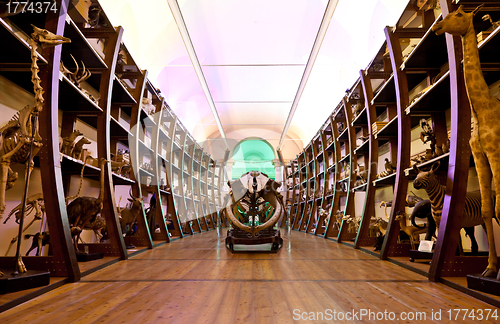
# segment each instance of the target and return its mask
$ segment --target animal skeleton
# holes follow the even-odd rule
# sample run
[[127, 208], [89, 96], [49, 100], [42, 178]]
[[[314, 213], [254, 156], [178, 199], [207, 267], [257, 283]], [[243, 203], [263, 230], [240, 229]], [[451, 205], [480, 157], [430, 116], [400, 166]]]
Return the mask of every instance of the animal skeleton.
[[[26, 206], [25, 213], [27, 214], [31, 213], [31, 211], [35, 210], [35, 214], [31, 222], [26, 225], [22, 231], [24, 233], [34, 222], [38, 220], [42, 220], [45, 213], [45, 208], [44, 201], [42, 193], [38, 193], [27, 198], [26, 202]], [[4, 222], [4, 224], [9, 220], [12, 215], [16, 215], [16, 223], [19, 224], [21, 215], [22, 203], [13, 208]], [[7, 254], [14, 243], [18, 240], [17, 234], [11, 241], [8, 249], [7, 250]]]
[[[32, 25], [34, 31], [28, 41], [31, 48], [31, 56], [32, 62], [31, 67], [32, 75], [31, 79], [34, 85], [35, 103], [34, 107], [26, 106], [20, 111], [8, 122], [4, 126], [0, 127], [0, 162], [1, 166], [0, 173], [0, 219], [5, 211], [5, 191], [12, 186], [17, 176], [10, 167], [11, 163], [26, 163], [26, 175], [25, 179], [29, 179], [33, 166], [32, 157], [36, 155], [42, 145], [41, 141], [42, 139], [38, 132], [38, 117], [44, 106], [43, 89], [41, 86], [41, 80], [38, 75], [39, 68], [37, 64], [38, 55], [37, 50], [38, 46], [48, 47], [70, 42], [70, 39], [52, 33], [44, 29], [38, 28]], [[26, 268], [23, 263], [20, 255], [17, 264], [20, 272], [26, 272]]]

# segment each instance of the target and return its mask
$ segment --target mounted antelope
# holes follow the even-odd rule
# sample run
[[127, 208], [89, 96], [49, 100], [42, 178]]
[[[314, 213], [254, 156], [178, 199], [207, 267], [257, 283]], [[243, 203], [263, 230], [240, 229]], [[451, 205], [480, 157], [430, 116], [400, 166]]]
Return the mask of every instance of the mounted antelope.
[[405, 212], [400, 211], [396, 216], [395, 220], [399, 222], [400, 228], [400, 230], [404, 232], [409, 236], [412, 249], [415, 249], [416, 244], [419, 243], [420, 239], [419, 240], [419, 235], [426, 232], [426, 228], [420, 228], [409, 225], [407, 225], [407, 220], [408, 220], [407, 216]]
[[130, 202], [130, 207], [118, 209], [118, 211], [120, 214], [120, 223], [122, 232], [128, 236], [132, 235], [133, 229], [132, 231], [133, 225], [137, 218], [140, 214], [142, 210], [142, 204], [144, 197], [138, 198], [134, 197], [130, 190], [129, 194], [130, 198], [126, 199]]
[[78, 241], [82, 231], [87, 225], [95, 220], [97, 216], [102, 210], [102, 206], [104, 191], [104, 166], [108, 161], [102, 157], [100, 160], [100, 192], [98, 198], [90, 197], [79, 197], [74, 200], [67, 206], [67, 210], [69, 222], [76, 252], [79, 252], [78, 247]]

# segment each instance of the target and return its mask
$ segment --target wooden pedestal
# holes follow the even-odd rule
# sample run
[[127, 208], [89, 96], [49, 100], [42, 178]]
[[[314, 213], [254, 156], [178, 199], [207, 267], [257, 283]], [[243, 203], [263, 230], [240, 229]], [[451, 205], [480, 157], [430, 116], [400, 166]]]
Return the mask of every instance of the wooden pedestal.
[[500, 297], [500, 280], [493, 278], [484, 277], [478, 274], [474, 275], [467, 275], [467, 280], [468, 288], [495, 295]]
[[12, 275], [12, 269], [0, 269], [4, 274], [4, 276], [0, 277], [0, 294], [4, 294], [14, 292], [48, 285], [50, 282], [50, 272], [47, 271], [29, 270], [25, 273], [23, 273], [16, 275]]

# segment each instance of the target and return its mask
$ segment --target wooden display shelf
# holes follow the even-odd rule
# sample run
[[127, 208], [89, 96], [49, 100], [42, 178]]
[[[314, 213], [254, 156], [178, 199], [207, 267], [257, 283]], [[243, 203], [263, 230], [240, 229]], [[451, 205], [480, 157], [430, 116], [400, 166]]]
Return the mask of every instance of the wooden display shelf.
[[347, 127], [346, 125], [346, 129], [343, 130], [337, 138], [337, 141], [347, 141], [348, 139], [349, 134], [347, 128]]
[[356, 148], [354, 151], [354, 154], [359, 155], [363, 155], [361, 154], [368, 153], [369, 151], [369, 140], [365, 140], [364, 142], [357, 147]]
[[[436, 157], [430, 160], [417, 164], [418, 169], [419, 168], [430, 168], [435, 161], [439, 161], [441, 162], [440, 166], [438, 170], [444, 171], [448, 169], [448, 160], [450, 153], [446, 153], [444, 154]], [[405, 174], [405, 176], [409, 176], [412, 178], [416, 177], [416, 175], [412, 168], [408, 168], [404, 170]]]
[[373, 181], [373, 186], [378, 187], [386, 186], [390, 185], [394, 185], [395, 179], [396, 174], [394, 173], [385, 177], [377, 179]]
[[116, 139], [123, 144], [128, 147], [129, 147], [129, 137], [133, 135], [122, 125], [122, 124], [117, 121], [114, 117], [110, 116], [110, 134], [113, 139]]
[[450, 93], [449, 71], [448, 71], [438, 80], [423, 94], [406, 108], [406, 114], [419, 113], [428, 113], [448, 110], [451, 104], [451, 100], [449, 96], [443, 95], [443, 93]]
[[337, 162], [338, 164], [343, 162], [347, 160], [351, 157], [350, 153], [347, 154], [339, 159]]
[[132, 105], [136, 104], [136, 100], [133, 98], [132, 94], [128, 91], [123, 83], [119, 81], [118, 77], [115, 75], [113, 78], [113, 87], [112, 102], [116, 104], [117, 102], [121, 105]]
[[[33, 93], [33, 84], [31, 81], [31, 48], [28, 42], [29, 36], [8, 19], [0, 18], [0, 38], [5, 44], [9, 44], [9, 50], [0, 52], [0, 74], [17, 84], [28, 92]], [[40, 67], [48, 65], [48, 61], [37, 51], [38, 63]], [[30, 35], [32, 31], [32, 26], [31, 28]]]
[[351, 123], [351, 126], [363, 126], [368, 124], [367, 117], [367, 110], [365, 106], [362, 111], [358, 113], [358, 114]]
[[59, 109], [63, 111], [70, 112], [77, 114], [93, 113], [95, 114], [104, 112], [101, 107], [100, 107], [87, 96], [70, 81], [70, 80], [60, 72], [59, 77], [61, 81], [59, 87]]
[[366, 183], [355, 187], [350, 190], [353, 192], [365, 192], [367, 187], [368, 183]]
[[[419, 70], [438, 69], [446, 63], [448, 62], [448, 59], [446, 43], [443, 38], [438, 36], [432, 31], [432, 27], [430, 27], [413, 50], [408, 56], [401, 66], [401, 70]], [[441, 20], [441, 14], [435, 21], [433, 25]], [[425, 54], [432, 52], [432, 55], [427, 55]], [[410, 90], [413, 87], [409, 87]]]
[[[61, 159], [61, 169], [65, 172], [69, 174], [77, 174], [79, 175], [84, 164], [84, 162], [78, 159], [69, 156], [59, 152]], [[85, 167], [83, 177], [94, 180], [99, 181], [100, 168], [91, 165], [85, 163]]]
[[388, 104], [395, 104], [396, 100], [396, 95], [394, 85], [394, 77], [392, 74], [391, 76], [379, 89], [379, 90], [371, 101], [371, 105], [376, 106], [384, 106]]
[[62, 52], [61, 59], [66, 66], [71, 68], [74, 64], [74, 62], [70, 55], [71, 53], [81, 67], [81, 62], [85, 63], [85, 67], [91, 70], [107, 70], [108, 67], [103, 58], [97, 52], [69, 16], [67, 16], [64, 36], [71, 39], [71, 43], [64, 45]]
[[385, 126], [374, 134], [374, 138], [376, 139], [385, 138], [392, 138], [396, 137], [397, 138], [398, 131], [398, 127], [397, 122], [398, 116], [396, 116], [390, 120]]
[[[63, 119], [80, 120], [96, 130], [98, 138], [96, 156], [110, 159], [111, 154], [116, 154], [118, 142], [129, 148], [132, 161], [143, 153], [150, 154], [153, 169], [149, 171], [139, 170], [139, 174], [148, 176], [154, 181], [160, 178], [160, 169], [168, 175], [173, 166], [167, 161], [173, 161], [172, 156], [156, 158], [157, 152], [163, 152], [166, 146], [158, 145], [160, 137], [167, 145], [166, 151], [170, 153], [181, 148], [173, 142], [175, 129], [180, 123], [168, 106], [158, 95], [154, 87], [148, 84], [146, 71], [140, 71], [128, 53], [129, 71], [119, 71], [123, 79], [134, 80], [135, 87], [129, 88], [115, 75], [117, 58], [120, 48], [126, 48], [121, 42], [123, 28], [80, 29], [84, 21], [75, 22], [64, 10], [68, 7], [69, 0], [57, 0], [58, 14], [21, 14], [7, 18], [0, 18], [0, 37], [10, 50], [0, 53], [0, 74], [32, 93], [30, 49], [27, 40], [33, 29], [30, 24], [47, 29], [58, 35], [63, 35], [71, 39], [71, 43], [44, 49], [47, 58], [39, 55], [40, 76], [45, 90], [45, 105], [40, 117], [40, 133], [45, 143], [36, 159], [38, 164], [42, 161], [48, 167], [41, 168], [42, 188], [44, 193], [47, 221], [50, 228], [54, 255], [49, 257], [28, 257], [27, 262], [32, 268], [45, 267], [48, 263], [59, 264], [53, 275], [65, 275], [59, 282], [77, 281], [84, 275], [145, 249], [126, 249], [114, 213], [116, 208], [111, 206], [116, 185], [132, 186], [134, 196], [141, 196], [144, 189], [139, 182], [113, 173], [105, 172], [103, 210], [108, 226], [110, 242], [99, 246], [99, 248], [110, 248], [115, 256], [107, 256], [103, 259], [77, 264], [70, 236], [64, 198], [54, 194], [64, 193], [63, 177], [80, 174], [83, 162], [54, 151], [59, 149], [51, 145], [59, 138], [57, 117], [62, 111]], [[95, 89], [101, 97], [98, 103], [93, 101], [58, 70], [61, 59], [69, 69], [75, 69], [71, 54], [82, 69], [82, 62], [93, 75], [86, 82]], [[167, 234], [161, 241], [151, 239], [147, 226], [143, 220], [136, 237], [132, 237], [132, 242], [151, 248], [169, 240], [168, 231], [164, 227], [160, 236]], [[172, 194], [155, 186], [151, 186], [146, 189], [164, 198], [168, 210], [174, 217], [174, 236], [182, 236]], [[146, 87], [153, 95], [153, 103], [161, 114], [147, 115], [140, 106]], [[205, 175], [211, 195], [208, 207], [212, 210], [215, 204], [216, 183], [213, 166]], [[146, 145], [130, 130], [141, 122], [151, 135], [151, 145]], [[100, 169], [91, 165], [85, 165], [84, 178], [99, 181]], [[100, 54], [87, 38], [103, 38], [106, 45], [105, 54]], [[119, 120], [121, 111], [128, 115], [130, 125], [121, 124]], [[15, 295], [22, 299], [34, 296], [33, 289]], [[162, 227], [163, 208], [161, 199], [158, 199], [160, 217], [156, 217]], [[208, 222], [204, 217], [202, 228], [209, 230]], [[163, 121], [168, 121], [168, 129], [163, 129]], [[67, 132], [70, 127], [65, 124], [62, 133]], [[47, 289], [35, 289], [36, 294]], [[171, 188], [168, 176], [165, 182]], [[100, 16], [105, 17], [104, 11]]]
[[151, 115], [146, 113], [143, 108], [140, 109], [140, 114], [141, 122], [145, 124], [146, 127], [155, 127], [156, 125], [156, 123]]
[[116, 185], [132, 185], [136, 182], [135, 181], [131, 179], [117, 174], [113, 172], [112, 174], [113, 178], [113, 184]]

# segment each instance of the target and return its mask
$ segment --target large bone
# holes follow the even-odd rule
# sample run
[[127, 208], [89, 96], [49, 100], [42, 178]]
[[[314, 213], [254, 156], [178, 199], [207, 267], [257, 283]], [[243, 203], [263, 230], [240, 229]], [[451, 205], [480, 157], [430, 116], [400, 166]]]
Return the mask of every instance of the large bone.
[[[232, 204], [227, 206], [225, 210], [227, 216], [229, 220], [234, 226], [254, 235], [254, 234], [259, 232], [274, 225], [279, 219], [284, 211], [284, 209], [282, 205], [282, 201], [276, 197], [274, 194], [275, 198], [273, 202], [272, 199], [266, 199], [272, 204], [270, 205], [276, 204], [273, 206], [275, 209], [273, 216], [266, 222], [257, 226], [251, 227], [243, 224], [235, 217], [233, 211], [233, 207], [244, 197], [241, 197], [235, 201], [234, 197], [231, 197], [233, 202]], [[273, 193], [270, 193], [265, 196], [269, 196]]]

